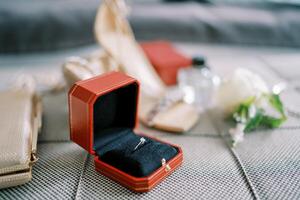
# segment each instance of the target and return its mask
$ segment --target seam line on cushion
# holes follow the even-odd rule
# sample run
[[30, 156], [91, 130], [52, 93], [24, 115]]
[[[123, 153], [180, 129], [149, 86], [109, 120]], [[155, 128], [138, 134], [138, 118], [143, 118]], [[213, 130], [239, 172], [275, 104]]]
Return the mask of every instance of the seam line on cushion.
[[224, 141], [226, 145], [229, 149], [236, 162], [240, 169], [245, 179], [254, 198], [255, 199], [259, 200], [260, 199], [254, 186], [250, 178], [247, 173], [246, 169], [242, 161], [238, 155], [238, 154], [230, 145], [227, 141], [223, 134], [220, 131], [220, 135], [223, 140]]
[[76, 192], [73, 199], [76, 200], [79, 194], [79, 188], [82, 181], [84, 175], [87, 169], [90, 156], [87, 152], [86, 155], [84, 163], [83, 169], [81, 173], [77, 184], [76, 191]]
[[190, 135], [186, 134], [188, 135], [173, 135], [175, 136], [171, 135], [161, 135], [158, 137], [162, 138], [166, 137], [171, 138], [169, 137], [180, 138], [178, 137], [183, 138], [188, 137], [203, 138], [213, 138], [220, 139], [221, 137], [219, 134], [217, 135], [202, 134], [200, 135]]
[[260, 130], [259, 130], [254, 131], [258, 133], [261, 132], [273, 132], [275, 130], [299, 130], [300, 128], [300, 126], [296, 125], [294, 126], [285, 126], [279, 127], [275, 129]]
[[294, 117], [295, 118], [300, 119], [300, 113], [289, 108], [285, 106], [285, 108], [290, 116], [290, 117]]
[[[230, 147], [226, 141], [225, 142], [234, 158], [239, 166], [246, 181], [249, 186], [250, 189], [255, 199], [259, 200], [260, 199], [258, 194], [257, 193], [257, 192], [251, 180], [246, 171], [246, 169], [237, 153], [234, 149], [235, 148]], [[225, 140], [225, 139], [222, 135], [222, 139]]]
[[288, 81], [286, 77], [282, 76], [282, 74], [275, 68], [271, 66], [263, 56], [257, 56], [258, 60], [262, 62], [263, 63], [265, 67], [264, 68], [272, 72], [273, 73], [278, 77], [276, 78], [282, 79], [279, 81]]
[[208, 116], [213, 125], [216, 129], [218, 131], [219, 135], [222, 139], [229, 150], [241, 171], [243, 176], [250, 191], [253, 196], [253, 198], [258, 200], [260, 199], [258, 193], [257, 193], [255, 188], [250, 178], [247, 173], [246, 169], [237, 153], [230, 145], [227, 141], [223, 133], [225, 133], [224, 132], [220, 130], [218, 126], [215, 124], [214, 119], [213, 121], [209, 112], [208, 115]]

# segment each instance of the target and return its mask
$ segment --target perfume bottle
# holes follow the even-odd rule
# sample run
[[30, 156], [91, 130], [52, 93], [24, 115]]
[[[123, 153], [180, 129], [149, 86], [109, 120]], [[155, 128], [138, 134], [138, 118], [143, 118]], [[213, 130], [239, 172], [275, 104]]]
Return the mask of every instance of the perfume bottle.
[[209, 108], [213, 105], [213, 96], [215, 92], [216, 88], [220, 82], [220, 78], [212, 72], [205, 62], [205, 58], [201, 56], [193, 57], [193, 66], [188, 68], [183, 68], [179, 70], [177, 80], [178, 80], [179, 88], [183, 91], [184, 95], [184, 101], [190, 104], [194, 104], [198, 111], [200, 112]]

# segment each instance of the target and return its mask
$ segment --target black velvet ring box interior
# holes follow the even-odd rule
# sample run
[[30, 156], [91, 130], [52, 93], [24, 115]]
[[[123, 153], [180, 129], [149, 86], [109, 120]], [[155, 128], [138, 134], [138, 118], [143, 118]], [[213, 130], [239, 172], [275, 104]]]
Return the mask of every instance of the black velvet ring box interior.
[[118, 89], [104, 95], [97, 99], [94, 105], [94, 149], [96, 153], [101, 159], [103, 161], [131, 175], [138, 177], [148, 176], [162, 165], [163, 158], [167, 161], [174, 157], [177, 153], [177, 149], [167, 144], [162, 143], [143, 136], [146, 142], [141, 142], [142, 136], [136, 135], [131, 128], [134, 127], [135, 121], [135, 117], [128, 116], [128, 113], [136, 113], [136, 101], [137, 85], [132, 84]]
[[137, 108], [139, 93], [139, 84], [137, 80], [122, 73], [116, 72], [113, 72], [75, 83], [69, 92], [69, 110], [70, 136], [72, 140], [81, 146], [94, 156], [95, 167], [98, 172], [118, 182], [128, 188], [137, 192], [143, 192], [148, 191], [160, 182], [182, 164], [183, 156], [182, 151], [180, 147], [160, 140], [135, 133], [136, 126], [138, 121], [137, 116]]

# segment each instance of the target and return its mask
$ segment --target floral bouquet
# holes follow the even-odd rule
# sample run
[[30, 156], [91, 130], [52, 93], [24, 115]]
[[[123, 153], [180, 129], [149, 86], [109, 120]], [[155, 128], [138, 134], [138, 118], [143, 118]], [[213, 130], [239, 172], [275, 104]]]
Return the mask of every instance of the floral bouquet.
[[287, 119], [282, 102], [281, 102], [279, 94], [285, 86], [284, 84], [277, 85], [270, 90], [264, 80], [258, 75], [246, 69], [240, 68], [235, 70], [231, 77], [223, 81], [218, 90], [216, 95], [219, 108], [231, 119], [235, 122], [236, 126], [230, 129], [229, 133], [231, 136], [233, 146], [242, 141], [245, 133], [248, 133], [260, 127], [273, 128], [277, 128]]

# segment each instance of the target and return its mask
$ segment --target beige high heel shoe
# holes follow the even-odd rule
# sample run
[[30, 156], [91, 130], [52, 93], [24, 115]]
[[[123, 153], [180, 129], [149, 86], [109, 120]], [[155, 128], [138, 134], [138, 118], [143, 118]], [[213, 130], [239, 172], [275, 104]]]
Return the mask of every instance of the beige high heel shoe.
[[108, 71], [114, 70], [123, 71], [139, 80], [141, 84], [141, 92], [139, 108], [139, 118], [142, 123], [148, 126], [156, 128], [161, 130], [175, 132], [184, 132], [190, 129], [198, 120], [198, 114], [192, 106], [183, 102], [179, 99], [174, 102], [161, 112], [158, 106], [165, 98], [167, 91], [166, 87], [150, 63], [135, 39], [132, 31], [126, 17], [126, 6], [124, 0], [105, 0], [99, 8], [95, 23], [95, 35], [100, 45], [103, 47], [104, 51], [98, 52], [93, 56], [86, 58], [74, 58], [65, 63], [63, 67], [63, 72], [66, 80], [69, 86], [76, 81], [92, 77]]
[[155, 113], [157, 106], [157, 101], [163, 97], [166, 93], [166, 87], [152, 66], [139, 45], [136, 41], [134, 35], [126, 18], [128, 11], [124, 0], [105, 0], [99, 8], [95, 23], [95, 35], [98, 41], [107, 53], [109, 55], [117, 62], [121, 70], [134, 77], [140, 81], [142, 90], [141, 102], [139, 108], [139, 117], [141, 121], [148, 126], [154, 127], [158, 129], [174, 132], [184, 132], [190, 129], [198, 120], [198, 114], [192, 106], [180, 101], [176, 101], [167, 109], [162, 112]]
[[141, 48], [135, 39], [132, 31], [126, 17], [128, 10], [123, 0], [105, 0], [100, 7], [98, 13], [96, 17], [95, 26], [95, 34], [96, 38], [100, 44], [109, 55], [120, 65], [120, 69], [130, 75], [139, 80], [141, 84], [142, 92], [148, 96], [155, 97], [159, 97], [163, 95], [166, 87], [144, 54]]

